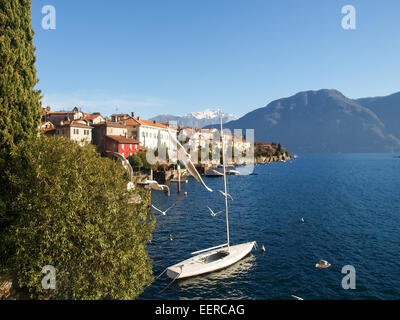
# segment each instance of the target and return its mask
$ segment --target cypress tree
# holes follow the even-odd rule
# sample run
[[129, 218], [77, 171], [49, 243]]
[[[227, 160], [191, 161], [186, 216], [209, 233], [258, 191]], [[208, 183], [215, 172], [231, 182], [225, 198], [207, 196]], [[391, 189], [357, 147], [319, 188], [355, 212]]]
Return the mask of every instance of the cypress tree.
[[[31, 19], [31, 0], [0, 0], [0, 242], [0, 279], [2, 274], [11, 275], [18, 288], [27, 291], [31, 298], [42, 299], [102, 299], [135, 299], [152, 281], [152, 263], [145, 246], [150, 240], [155, 221], [149, 210], [150, 193], [143, 189], [127, 191], [125, 171], [120, 164], [99, 156], [93, 146], [80, 147], [73, 141], [58, 137], [37, 136], [41, 112], [40, 91], [34, 89], [37, 83]], [[41, 271], [44, 265], [53, 265], [57, 271], [57, 290], [44, 290], [41, 283], [43, 275]]]
[[35, 49], [33, 43], [33, 32], [31, 24], [31, 0], [0, 0], [0, 116], [0, 229], [7, 216], [7, 200], [10, 196], [8, 182], [5, 174], [10, 165], [10, 154], [21, 141], [28, 139], [36, 134], [40, 119], [41, 113], [40, 91], [34, 89], [37, 82], [35, 63]]

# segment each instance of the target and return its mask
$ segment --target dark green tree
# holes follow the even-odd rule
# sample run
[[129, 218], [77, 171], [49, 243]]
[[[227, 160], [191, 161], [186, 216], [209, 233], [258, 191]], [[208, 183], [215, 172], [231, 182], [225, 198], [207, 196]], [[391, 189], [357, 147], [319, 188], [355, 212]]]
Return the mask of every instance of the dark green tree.
[[9, 167], [9, 156], [19, 142], [30, 138], [36, 134], [40, 119], [41, 113], [40, 91], [34, 89], [37, 82], [35, 64], [35, 49], [33, 45], [33, 32], [31, 24], [31, 0], [0, 0], [0, 7], [0, 121], [0, 229], [8, 216], [7, 199], [9, 195], [9, 186], [5, 174]]
[[[32, 298], [75, 299], [135, 299], [153, 279], [152, 272], [152, 263], [146, 249], [146, 243], [151, 240], [152, 231], [154, 227], [154, 217], [149, 212], [148, 208], [150, 196], [148, 190], [140, 188], [128, 192], [125, 171], [120, 163], [100, 156], [91, 145], [81, 147], [73, 141], [64, 138], [43, 136], [20, 144], [12, 154], [11, 160], [14, 165], [8, 174], [12, 185], [13, 201], [11, 207], [14, 216], [13, 223], [3, 235], [0, 244], [0, 268], [7, 274], [12, 274], [21, 288], [26, 288]], [[53, 265], [56, 270], [56, 291], [43, 290], [41, 284], [43, 276], [41, 269], [47, 265]], [[141, 196], [141, 202], [136, 204], [129, 201], [134, 196]]]
[[[148, 213], [149, 191], [140, 188], [127, 192], [126, 174], [121, 164], [99, 156], [93, 146], [79, 147], [75, 142], [62, 138], [37, 136], [41, 113], [40, 91], [34, 89], [37, 83], [31, 21], [31, 0], [0, 0], [0, 272], [12, 276], [18, 287], [26, 290], [32, 298], [93, 299], [107, 298], [130, 299], [137, 297], [152, 280], [152, 263], [146, 251], [146, 243], [150, 241], [155, 219]], [[52, 264], [56, 269], [56, 291], [42, 290], [42, 267]]]
[[144, 166], [143, 161], [139, 154], [134, 154], [136, 155], [130, 156], [129, 155], [128, 160], [133, 169], [140, 171], [140, 169]]

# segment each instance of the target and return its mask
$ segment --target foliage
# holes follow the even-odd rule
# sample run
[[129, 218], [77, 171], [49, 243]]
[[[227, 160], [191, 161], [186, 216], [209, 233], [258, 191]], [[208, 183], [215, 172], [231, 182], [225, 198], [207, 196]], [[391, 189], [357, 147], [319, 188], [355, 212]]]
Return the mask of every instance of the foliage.
[[263, 157], [272, 158], [270, 157], [275, 157], [279, 158], [283, 156], [288, 157], [290, 157], [290, 153], [278, 143], [273, 142], [269, 145], [268, 143], [263, 143], [257, 142], [259, 143], [255, 143], [255, 151], [254, 149], [255, 158]]
[[6, 218], [9, 185], [4, 173], [7, 169], [10, 153], [20, 141], [27, 139], [35, 135], [39, 122], [41, 113], [40, 92], [34, 88], [38, 81], [36, 77], [35, 60], [33, 41], [33, 31], [31, 25], [31, 7], [30, 0], [0, 0], [0, 7], [0, 123], [0, 229], [2, 221]]
[[134, 154], [136, 155], [130, 156], [127, 158], [132, 168], [135, 169], [140, 170], [144, 165], [142, 158], [138, 154]]
[[[44, 136], [22, 144], [12, 153], [13, 168], [7, 173], [11, 182], [13, 199], [12, 207], [13, 217], [6, 231], [1, 234], [0, 249], [0, 266], [3, 271], [14, 275], [22, 288], [28, 288], [31, 298], [94, 299], [108, 298], [115, 299], [134, 299], [152, 282], [152, 263], [146, 250], [146, 243], [151, 240], [151, 234], [154, 227], [154, 217], [148, 213], [149, 193], [143, 189], [127, 192], [125, 175], [125, 171], [120, 164], [98, 155], [93, 146], [80, 147], [74, 142], [64, 138]], [[41, 270], [44, 265], [53, 265], [56, 269], [57, 290], [53, 291], [43, 290], [41, 286], [42, 275]], [[143, 200], [141, 204], [132, 205], [128, 203], [133, 193], [139, 193]]]
[[[152, 169], [155, 170], [158, 166], [155, 164], [151, 164], [147, 161], [146, 154], [147, 151], [145, 150], [140, 150], [139, 152], [134, 155], [137, 156], [138, 156], [141, 160], [143, 164], [143, 168], [148, 170]], [[157, 156], [157, 153], [154, 151], [153, 150], [154, 156]], [[151, 150], [150, 152], [152, 152]]]

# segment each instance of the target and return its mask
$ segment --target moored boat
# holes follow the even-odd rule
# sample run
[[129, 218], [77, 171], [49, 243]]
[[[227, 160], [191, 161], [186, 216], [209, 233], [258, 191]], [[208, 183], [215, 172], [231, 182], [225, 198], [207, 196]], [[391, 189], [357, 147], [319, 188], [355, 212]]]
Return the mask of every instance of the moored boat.
[[255, 241], [246, 243], [232, 246], [230, 246], [228, 250], [226, 243], [223, 248], [211, 248], [211, 251], [203, 250], [199, 252], [191, 253], [196, 255], [186, 260], [167, 268], [167, 274], [170, 278], [177, 279], [181, 279], [200, 275], [212, 272], [226, 268], [246, 257], [251, 252], [255, 245]]
[[[228, 195], [227, 182], [227, 172], [225, 164], [225, 153], [222, 151], [222, 157], [224, 184], [224, 191], [217, 190], [224, 195], [225, 205], [226, 221], [227, 243], [222, 245], [198, 251], [192, 253], [195, 257], [190, 258], [171, 266], [166, 269], [167, 275], [174, 280], [196, 276], [226, 268], [236, 263], [248, 255], [256, 245], [255, 241], [230, 246], [229, 225]], [[222, 116], [220, 111], [220, 121], [222, 150], [224, 150], [224, 142], [222, 122]], [[190, 163], [190, 158], [187, 154], [183, 153], [183, 147], [177, 142], [178, 149], [180, 149], [185, 156], [188, 163]], [[213, 190], [206, 186], [204, 182], [199, 177], [199, 181], [208, 191], [213, 192]], [[198, 176], [198, 173], [195, 168], [191, 170], [191, 175]], [[216, 172], [220, 173], [214, 169], [214, 174]], [[229, 170], [233, 172], [237, 170]]]

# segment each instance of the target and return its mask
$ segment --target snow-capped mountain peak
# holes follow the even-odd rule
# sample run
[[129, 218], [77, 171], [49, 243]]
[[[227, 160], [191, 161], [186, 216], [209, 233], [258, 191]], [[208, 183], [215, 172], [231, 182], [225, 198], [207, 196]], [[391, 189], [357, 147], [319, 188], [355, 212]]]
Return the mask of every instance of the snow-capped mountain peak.
[[200, 120], [201, 119], [213, 119], [218, 117], [218, 111], [209, 109], [207, 109], [201, 112], [193, 112], [186, 115], [186, 117], [193, 117]]
[[[197, 128], [202, 128], [209, 125], [219, 124], [219, 113], [217, 110], [207, 109], [200, 112], [195, 112], [189, 113], [181, 117], [180, 116], [166, 115], [160, 115], [155, 117], [149, 120], [154, 120], [160, 122], [167, 122], [171, 120], [177, 121], [178, 125], [183, 126], [187, 126]], [[232, 114], [222, 113], [222, 119], [223, 123], [225, 123], [237, 119]]]

